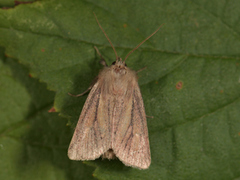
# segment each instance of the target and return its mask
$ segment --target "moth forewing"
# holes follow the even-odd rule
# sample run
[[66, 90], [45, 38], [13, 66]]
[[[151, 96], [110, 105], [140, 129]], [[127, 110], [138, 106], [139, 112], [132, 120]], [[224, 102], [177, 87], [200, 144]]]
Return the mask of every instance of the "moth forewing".
[[[120, 98], [116, 101], [120, 103], [115, 105], [118, 109], [116, 109], [114, 120], [115, 127], [113, 127], [114, 131], [114, 136], [112, 142], [113, 146], [113, 150], [118, 158], [126, 165], [136, 167], [140, 169], [147, 169], [151, 162], [151, 158], [150, 151], [148, 134], [146, 116], [145, 112], [142, 98], [136, 77], [133, 81], [132, 79], [127, 91], [131, 93], [129, 98], [126, 94], [122, 99]], [[119, 107], [124, 106], [121, 108]]]
[[102, 83], [101, 80], [98, 80], [91, 90], [85, 103], [80, 116], [73, 136], [68, 150], [68, 155], [70, 159], [75, 160], [93, 160], [99, 157], [111, 147], [111, 136], [110, 132], [111, 126], [109, 120], [107, 116], [104, 115], [108, 113], [108, 108], [102, 98], [101, 93], [101, 87]]

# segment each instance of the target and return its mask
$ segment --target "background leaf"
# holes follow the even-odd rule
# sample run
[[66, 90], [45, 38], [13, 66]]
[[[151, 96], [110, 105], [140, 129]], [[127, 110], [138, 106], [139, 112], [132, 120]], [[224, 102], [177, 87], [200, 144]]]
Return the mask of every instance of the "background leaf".
[[[114, 54], [109, 44], [97, 24], [92, 12], [96, 13], [101, 24], [113, 43], [120, 57], [124, 57], [132, 49], [161, 25], [165, 23], [161, 30], [129, 57], [127, 61], [128, 66], [136, 71], [147, 65], [147, 69], [139, 73], [139, 82], [147, 114], [154, 116], [154, 119], [148, 119], [148, 124], [152, 157], [152, 164], [148, 170], [141, 171], [125, 166], [119, 161], [96, 160], [86, 163], [97, 167], [93, 176], [103, 179], [235, 179], [240, 176], [240, 110], [240, 77], [239, 58], [240, 50], [239, 1], [196, 1], [192, 0], [172, 1], [110, 1], [47, 0], [20, 5], [10, 9], [1, 9], [0, 14], [0, 46], [5, 47], [5, 54], [18, 60], [29, 68], [31, 76], [36, 77], [47, 84], [48, 89], [55, 91], [54, 108], [63, 116], [68, 118], [73, 127], [76, 123], [82, 107], [87, 96], [76, 98], [68, 96], [67, 91], [77, 95], [87, 89], [101, 67], [98, 63], [99, 57], [95, 52], [93, 46], [97, 46], [109, 64], [115, 59]], [[63, 130], [67, 137], [62, 145], [65, 152], [64, 159], [72, 133], [69, 128], [64, 126]], [[52, 128], [57, 139], [63, 137], [58, 128], [58, 124]], [[41, 140], [42, 131], [36, 128], [36, 139]], [[72, 171], [64, 170], [72, 173], [71, 179], [80, 178], [72, 172], [77, 172], [76, 167]], [[41, 164], [45, 162], [40, 158], [34, 163]], [[49, 131], [49, 124], [41, 125]], [[51, 135], [46, 132], [45, 136], [51, 139]], [[58, 154], [61, 150], [52, 152], [53, 155]], [[82, 162], [72, 162], [80, 166]], [[28, 102], [27, 98], [19, 102]], [[3, 88], [6, 92], [10, 87]], [[56, 169], [59, 164], [54, 164]], [[7, 102], [6, 98], [1, 102]], [[11, 108], [8, 113], [12, 114]]]
[[57, 114], [51, 113], [47, 113], [53, 103], [54, 97], [54, 93], [47, 90], [45, 85], [30, 77], [26, 68], [19, 64], [14, 60], [10, 58], [4, 58], [2, 49], [1, 48], [0, 73], [1, 71], [0, 79], [1, 85], [0, 92], [0, 108], [1, 112], [0, 117], [1, 121], [0, 132], [0, 179], [32, 179], [34, 176], [34, 179], [70, 179], [73, 177], [77, 177], [80, 179], [91, 179], [91, 173], [93, 169], [81, 163], [77, 163], [68, 159], [66, 155], [67, 147], [71, 137], [71, 132], [69, 128], [66, 128], [66, 120], [58, 117]]

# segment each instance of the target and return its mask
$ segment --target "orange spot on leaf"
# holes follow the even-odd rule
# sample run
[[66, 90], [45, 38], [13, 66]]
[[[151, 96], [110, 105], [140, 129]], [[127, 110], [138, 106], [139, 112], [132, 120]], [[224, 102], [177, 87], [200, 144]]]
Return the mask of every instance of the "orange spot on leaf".
[[45, 49], [41, 49], [42, 52], [45, 52]]
[[221, 90], [220, 89], [220, 93], [223, 93], [225, 91]]
[[179, 90], [182, 89], [183, 85], [183, 82], [182, 81], [179, 81], [178, 83], [177, 81], [176, 88], [177, 89]]
[[127, 24], [123, 24], [123, 27], [126, 28], [127, 26]]
[[50, 110], [47, 111], [49, 112], [56, 112], [56, 110], [53, 106]]

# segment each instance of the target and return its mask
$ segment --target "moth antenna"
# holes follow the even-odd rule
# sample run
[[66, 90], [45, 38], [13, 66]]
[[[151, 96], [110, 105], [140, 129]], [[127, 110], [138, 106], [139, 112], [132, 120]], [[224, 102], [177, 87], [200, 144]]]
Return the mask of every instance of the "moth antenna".
[[132, 50], [128, 53], [123, 62], [125, 62], [129, 55], [135, 51], [137, 49], [146, 41], [151, 37], [157, 32], [159, 31], [159, 29], [165, 24], [162, 24], [159, 28], [144, 40], [139, 44]]
[[95, 13], [93, 11], [93, 13], [98, 24], [100, 28], [109, 42], [110, 43], [112, 48], [114, 51], [116, 58], [117, 61], [119, 58], [115, 49], [111, 41], [102, 27], [99, 22]]

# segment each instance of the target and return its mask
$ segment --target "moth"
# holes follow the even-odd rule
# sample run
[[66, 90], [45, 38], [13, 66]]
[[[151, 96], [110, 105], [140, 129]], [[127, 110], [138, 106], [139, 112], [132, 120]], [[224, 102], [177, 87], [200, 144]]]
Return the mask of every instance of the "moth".
[[112, 43], [101, 26], [95, 14], [96, 21], [111, 45], [116, 57], [116, 61], [113, 62], [111, 66], [108, 66], [97, 48], [94, 47], [101, 58], [101, 62], [104, 66], [97, 78], [96, 82], [83, 93], [75, 96], [81, 96], [89, 90], [91, 90], [88, 96], [81, 113], [68, 150], [68, 157], [72, 160], [94, 160], [102, 156], [104, 158], [112, 159], [116, 157], [126, 165], [140, 169], [146, 169], [150, 166], [151, 160], [146, 116], [143, 101], [138, 83], [137, 72], [134, 71], [127, 67], [125, 62], [128, 56], [159, 30], [161, 25], [156, 31], [143, 41], [127, 55], [123, 61], [118, 55]]

